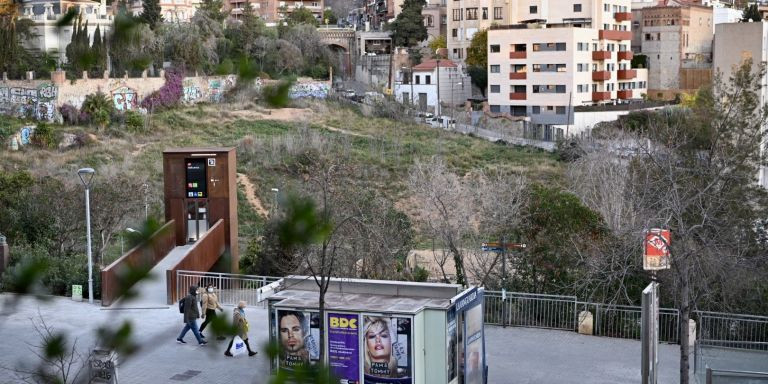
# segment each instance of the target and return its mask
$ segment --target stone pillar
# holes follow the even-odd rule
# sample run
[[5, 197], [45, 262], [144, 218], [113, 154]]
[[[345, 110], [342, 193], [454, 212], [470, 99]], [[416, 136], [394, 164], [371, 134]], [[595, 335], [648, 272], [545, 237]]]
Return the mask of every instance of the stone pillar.
[[594, 328], [593, 314], [588, 311], [583, 311], [578, 314], [578, 333], [586, 335], [593, 335], [593, 326]]
[[27, 81], [31, 81], [34, 80], [34, 71], [27, 71], [26, 74], [26, 79]]
[[5, 236], [0, 235], [0, 275], [8, 268], [10, 260], [10, 252], [8, 244], [7, 244]]
[[129, 75], [128, 71], [126, 70], [124, 73], [124, 79], [128, 79]]
[[109, 79], [109, 76], [110, 74], [108, 70], [105, 70], [103, 73], [103, 79]]
[[141, 77], [144, 79], [146, 79], [148, 74], [148, 70], [146, 69], [142, 71]]
[[61, 85], [65, 83], [66, 79], [66, 74], [63, 70], [59, 69], [57, 69], [57, 70], [51, 73], [51, 81], [56, 85]]
[[88, 71], [83, 71], [82, 75], [82, 79], [87, 80], [88, 78]]
[[3, 82], [7, 82], [8, 80], [8, 76], [7, 72], [3, 72], [2, 75], [2, 80]]
[[162, 68], [159, 72], [159, 77], [161, 78], [165, 78], [165, 70], [163, 69]]
[[694, 348], [696, 340], [697, 330], [697, 325], [694, 319], [689, 319], [687, 328], [689, 339], [689, 343], [688, 343], [691, 350]]

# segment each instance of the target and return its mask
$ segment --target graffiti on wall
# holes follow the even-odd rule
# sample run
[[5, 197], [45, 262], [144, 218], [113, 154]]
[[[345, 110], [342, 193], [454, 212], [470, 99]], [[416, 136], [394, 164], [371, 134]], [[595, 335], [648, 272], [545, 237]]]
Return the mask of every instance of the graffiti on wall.
[[116, 110], [121, 111], [134, 110], [138, 108], [138, 96], [137, 92], [133, 89], [126, 86], [121, 86], [116, 88], [111, 91], [112, 99]]
[[44, 83], [35, 88], [15, 87], [4, 87], [0, 86], [0, 112], [4, 114], [40, 120], [53, 121], [55, 114], [55, 101], [58, 95], [58, 89], [55, 85], [48, 83]]
[[313, 82], [309, 83], [297, 83], [292, 86], [289, 93], [289, 97], [292, 99], [305, 98], [321, 98], [323, 99], [327, 97], [329, 92], [329, 87], [327, 83], [323, 82]]
[[223, 84], [222, 80], [218, 79], [209, 80], [209, 102], [216, 103], [221, 102], [223, 95]]
[[199, 101], [203, 98], [203, 93], [198, 85], [193, 81], [188, 79], [183, 81], [183, 103], [195, 103]]

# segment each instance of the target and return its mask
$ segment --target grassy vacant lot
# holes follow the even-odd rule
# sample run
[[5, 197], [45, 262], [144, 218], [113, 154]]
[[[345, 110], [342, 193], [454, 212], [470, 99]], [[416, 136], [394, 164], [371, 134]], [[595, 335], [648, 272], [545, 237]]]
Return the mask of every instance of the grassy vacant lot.
[[[409, 168], [416, 159], [440, 155], [461, 175], [480, 170], [506, 169], [524, 173], [534, 180], [544, 183], [558, 183], [562, 168], [552, 155], [535, 149], [504, 146], [476, 138], [412, 123], [363, 116], [357, 111], [335, 103], [313, 102], [306, 108], [266, 110], [250, 105], [246, 107], [227, 104], [190, 107], [155, 114], [149, 121], [149, 128], [143, 132], [128, 133], [116, 125], [101, 131], [88, 127], [55, 127], [59, 133], [73, 133], [85, 138], [86, 144], [78, 148], [64, 150], [27, 147], [18, 152], [9, 152], [6, 147], [0, 150], [0, 171], [26, 169], [38, 176], [50, 176], [78, 182], [74, 174], [79, 167], [90, 166], [101, 172], [130, 172], [149, 182], [156, 213], [161, 213], [162, 189], [162, 150], [175, 147], [212, 146], [237, 146], [238, 172], [247, 175], [256, 188], [256, 196], [268, 210], [273, 202], [271, 188], [289, 189], [299, 181], [292, 176], [291, 167], [314, 156], [328, 156], [342, 158], [355, 165], [347, 180], [364, 188], [374, 188], [388, 195], [408, 212], [406, 180]], [[264, 219], [246, 202], [241, 186], [239, 207], [241, 245], [260, 231]], [[7, 118], [5, 125], [20, 126], [23, 122]]]

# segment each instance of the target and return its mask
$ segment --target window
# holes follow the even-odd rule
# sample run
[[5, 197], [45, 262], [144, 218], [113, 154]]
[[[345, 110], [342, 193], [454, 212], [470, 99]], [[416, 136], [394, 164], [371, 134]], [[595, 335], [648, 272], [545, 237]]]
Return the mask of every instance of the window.
[[500, 93], [500, 85], [490, 85], [490, 93]]
[[415, 78], [415, 84], [420, 84], [420, 75], [416, 75]]
[[482, 18], [483, 20], [487, 20], [488, 18], [488, 9], [487, 7], [483, 7], [482, 10]]
[[500, 73], [500, 65], [490, 65], [490, 72], [493, 73]]
[[425, 78], [425, 84], [431, 84], [431, 75], [426, 75]]
[[556, 85], [556, 93], [564, 93], [566, 92], [566, 88], [565, 85]]
[[532, 92], [535, 93], [565, 93], [565, 85], [533, 85], [532, 88]]
[[454, 28], [453, 30], [452, 28], [452, 37], [456, 38], [457, 36], [458, 38], [458, 29]]
[[651, 41], [652, 39], [651, 35], [650, 33], [646, 33], [645, 36], [644, 40], [647, 41]]
[[469, 20], [477, 20], [477, 8], [467, 8], [466, 11], [466, 19]]
[[536, 14], [538, 12], [537, 7], [538, 6], [530, 6], [529, 9], [530, 14]]
[[526, 93], [526, 86], [524, 85], [514, 85], [512, 86], [511, 87], [511, 92], [516, 93]]
[[512, 44], [510, 47], [511, 52], [525, 52], [527, 48], [526, 49], [526, 44]]
[[510, 67], [511, 72], [516, 73], [526, 73], [527, 69], [525, 64], [512, 64]]
[[608, 4], [604, 4], [604, 10], [605, 12], [609, 12], [610, 10], [610, 5]]
[[589, 43], [579, 42], [581, 43], [577, 43], [577, 50], [580, 51], [589, 51]]
[[426, 20], [426, 26], [429, 27], [433, 27], [434, 25], [433, 20], [433, 16], [431, 15], [427, 15]]
[[565, 106], [556, 106], [556, 114], [560, 115], [564, 115], [566, 110]]
[[540, 108], [540, 106], [532, 106], [532, 114], [539, 114], [541, 113]]
[[512, 105], [514, 106], [510, 106], [510, 114], [513, 116], [526, 116], [526, 106], [522, 105], [520, 106], [516, 106]]
[[499, 20], [503, 18], [502, 15], [502, 7], [494, 7], [494, 18], [495, 20]]
[[462, 10], [460, 9], [454, 9], [453, 12], [453, 21], [458, 21], [463, 20], [462, 15]]
[[580, 4], [573, 4], [573, 12], [581, 12], [582, 10], [582, 5]]
[[566, 43], [562, 42], [564, 43], [534, 43], [533, 46], [533, 51], [565, 51], [566, 49]]
[[500, 113], [500, 106], [498, 105], [490, 105], [490, 112], [495, 113]]
[[490, 45], [490, 52], [493, 53], [499, 53], [500, 51], [500, 45], [496, 44], [492, 45]]
[[441, 23], [442, 25], [446, 25], [447, 23], [447, 16], [445, 15], [441, 15]]

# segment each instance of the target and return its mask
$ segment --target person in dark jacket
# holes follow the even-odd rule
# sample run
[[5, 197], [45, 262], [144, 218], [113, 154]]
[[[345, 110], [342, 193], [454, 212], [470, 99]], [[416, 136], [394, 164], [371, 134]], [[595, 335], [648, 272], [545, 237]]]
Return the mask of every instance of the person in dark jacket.
[[200, 311], [197, 302], [197, 286], [189, 286], [189, 294], [185, 297], [183, 319], [185, 325], [180, 334], [176, 340], [180, 343], [185, 344], [184, 337], [189, 330], [192, 330], [200, 346], [207, 344], [207, 343], [200, 334], [197, 323], [197, 319], [200, 318]]

